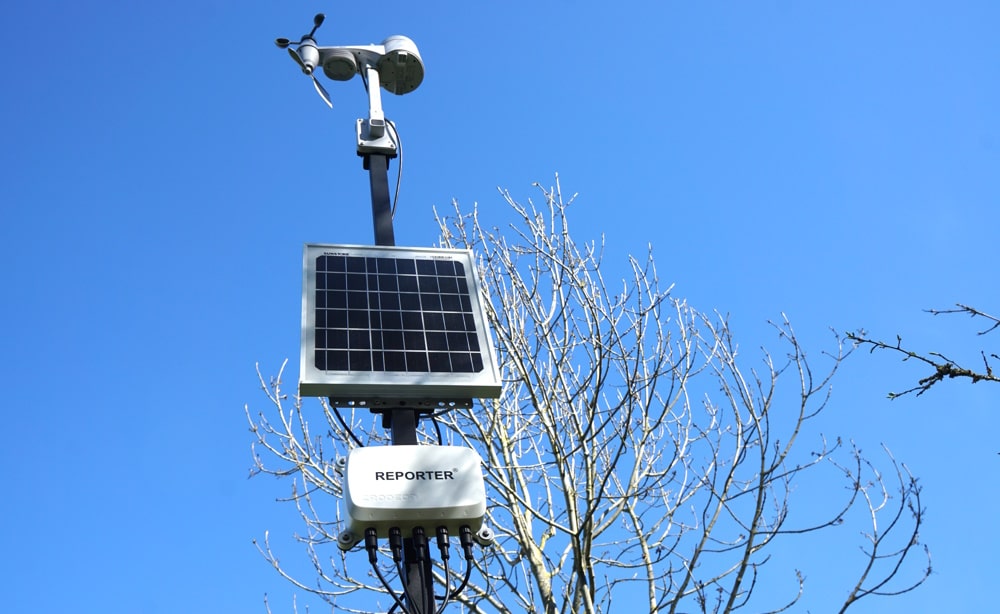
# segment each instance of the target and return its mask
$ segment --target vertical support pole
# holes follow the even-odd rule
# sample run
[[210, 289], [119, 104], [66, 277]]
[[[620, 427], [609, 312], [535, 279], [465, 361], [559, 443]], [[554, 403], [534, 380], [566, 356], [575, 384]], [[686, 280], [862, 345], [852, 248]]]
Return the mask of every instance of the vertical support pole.
[[[433, 590], [434, 584], [429, 548], [422, 557], [418, 557], [412, 537], [405, 537], [403, 545], [404, 601], [410, 614], [433, 614], [436, 610]], [[388, 182], [388, 156], [384, 154], [369, 153], [364, 155], [364, 169], [369, 170], [375, 243], [380, 246], [395, 246]], [[417, 423], [419, 414], [416, 408], [404, 408], [387, 409], [383, 415], [383, 421], [390, 429], [392, 445], [417, 445]]]
[[369, 171], [375, 241], [376, 246], [395, 246], [391, 207], [388, 183], [388, 167], [389, 159], [387, 155], [373, 153], [364, 155], [364, 168]]

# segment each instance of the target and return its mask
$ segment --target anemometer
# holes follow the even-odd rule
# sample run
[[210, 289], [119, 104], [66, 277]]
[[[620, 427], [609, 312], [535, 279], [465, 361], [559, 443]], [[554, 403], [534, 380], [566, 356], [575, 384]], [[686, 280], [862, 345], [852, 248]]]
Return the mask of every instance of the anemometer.
[[388, 37], [380, 45], [344, 46], [317, 46], [314, 35], [326, 18], [321, 12], [314, 17], [313, 28], [298, 41], [279, 37], [275, 42], [279, 48], [286, 49], [304, 73], [311, 78], [316, 91], [329, 107], [333, 106], [330, 96], [315, 75], [316, 68], [321, 66], [325, 76], [334, 81], [349, 81], [357, 74], [361, 75], [369, 95], [369, 116], [367, 120], [358, 119], [357, 126], [358, 154], [377, 153], [394, 155], [396, 148], [386, 131], [386, 123], [382, 108], [380, 89], [399, 95], [410, 93], [422, 83], [424, 76], [424, 65], [414, 42], [406, 36], [396, 35]]
[[[399, 154], [399, 136], [382, 111], [381, 89], [400, 96], [414, 91], [424, 80], [424, 65], [414, 41], [403, 35], [390, 36], [377, 45], [319, 46], [314, 38], [325, 17], [317, 13], [311, 30], [296, 41], [276, 38], [276, 46], [286, 50], [330, 108], [333, 100], [317, 77], [317, 68], [332, 81], [348, 81], [360, 74], [368, 95], [369, 117], [356, 120], [357, 152], [369, 174], [376, 246], [306, 244], [304, 256], [300, 396], [325, 396], [356, 446], [335, 467], [343, 480], [343, 503], [347, 518], [336, 545], [347, 552], [363, 541], [374, 574], [402, 614], [439, 614], [467, 586], [474, 561], [473, 545], [491, 545], [494, 533], [483, 524], [487, 509], [482, 459], [469, 447], [418, 444], [417, 425], [422, 415], [434, 420], [435, 412], [471, 407], [473, 398], [499, 398], [500, 380], [484, 306], [481, 302], [471, 251], [395, 247], [387, 174], [388, 161]], [[382, 416], [382, 425], [391, 431], [391, 446], [364, 446], [339, 415], [339, 407], [366, 408]], [[449, 539], [457, 535], [465, 564], [464, 577], [449, 568]], [[435, 570], [430, 553], [435, 541], [443, 570], [444, 595], [434, 596]], [[394, 569], [404, 588], [398, 595], [383, 572]], [[380, 551], [379, 540], [388, 540], [391, 559]], [[450, 583], [454, 576], [465, 578], [453, 589]]]

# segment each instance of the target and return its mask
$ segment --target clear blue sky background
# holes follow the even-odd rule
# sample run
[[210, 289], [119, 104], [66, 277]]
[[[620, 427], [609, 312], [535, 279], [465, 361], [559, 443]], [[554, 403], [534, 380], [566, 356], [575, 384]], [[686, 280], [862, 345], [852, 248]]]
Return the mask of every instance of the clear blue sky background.
[[[581, 240], [606, 235], [612, 261], [653, 244], [661, 276], [700, 309], [728, 311], [747, 351], [776, 341], [764, 322], [786, 312], [810, 348], [829, 348], [828, 330], [861, 328], [974, 361], [981, 343], [996, 349], [1000, 338], [975, 338], [975, 322], [930, 317], [920, 310], [965, 302], [1000, 311], [996, 266], [1000, 159], [1000, 5], [993, 2], [652, 2], [354, 3], [209, 0], [169, 4], [35, 1], [10, 4], [0, 22], [3, 37], [0, 165], [3, 419], [0, 602], [5, 612], [154, 613], [262, 612], [265, 591], [277, 612], [290, 612], [291, 589], [256, 555], [251, 538], [299, 531], [292, 510], [273, 502], [288, 485], [247, 476], [251, 463], [243, 405], [264, 409], [253, 363], [270, 372], [298, 352], [302, 242], [371, 243], [367, 178], [354, 151], [353, 121], [367, 112], [361, 81], [327, 84], [336, 108], [328, 110], [273, 38], [305, 33], [315, 12], [327, 12], [320, 44], [368, 44], [402, 33], [416, 40], [428, 70], [424, 84], [410, 96], [384, 96], [386, 115], [398, 123], [406, 158], [396, 229], [398, 245], [430, 245], [437, 239], [431, 208], [478, 201], [485, 214], [503, 209], [497, 185], [524, 200], [559, 173], [565, 192], [578, 192], [576, 230]], [[929, 517], [922, 537], [932, 548], [936, 572], [922, 589], [899, 599], [871, 601], [858, 612], [983, 612], [995, 610], [1000, 386], [950, 384], [917, 399], [889, 402], [884, 395], [923, 375], [916, 367], [878, 354], [851, 359], [838, 380], [826, 428], [873, 451], [883, 442], [921, 478]], [[828, 611], [841, 586], [806, 584], [811, 612]], [[813, 551], [809, 579], [847, 563]]]

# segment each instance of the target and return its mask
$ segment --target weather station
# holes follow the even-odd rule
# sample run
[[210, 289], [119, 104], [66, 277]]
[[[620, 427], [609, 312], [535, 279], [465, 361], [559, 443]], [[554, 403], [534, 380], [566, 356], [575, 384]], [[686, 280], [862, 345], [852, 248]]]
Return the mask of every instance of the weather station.
[[[499, 398], [502, 385], [473, 254], [468, 250], [396, 247], [388, 179], [389, 160], [402, 155], [395, 126], [383, 114], [381, 89], [400, 96], [416, 90], [424, 79], [424, 65], [414, 41], [404, 36], [390, 36], [379, 45], [319, 46], [314, 38], [325, 17], [317, 14], [310, 32], [296, 41], [276, 38], [277, 47], [286, 49], [328, 107], [333, 107], [330, 95], [317, 77], [318, 68], [331, 81], [349, 81], [359, 74], [368, 95], [368, 116], [356, 121], [356, 149], [369, 176], [375, 245], [307, 243], [304, 248], [299, 395], [325, 397], [340, 419], [339, 408], [366, 409], [379, 415], [390, 436], [391, 446], [366, 445], [348, 429], [350, 452], [337, 463], [343, 482], [342, 508], [347, 514], [337, 545], [346, 552], [363, 542], [373, 572], [393, 602], [392, 611], [413, 614], [441, 613], [463, 590], [471, 572], [474, 544], [489, 545], [494, 535], [484, 524], [486, 496], [481, 457], [470, 447], [418, 444], [417, 428], [421, 419], [433, 419], [436, 412], [472, 407], [474, 398]], [[454, 589], [450, 579], [462, 576], [449, 568], [449, 542], [457, 536], [466, 566], [464, 578]], [[403, 584], [398, 594], [383, 571], [383, 560]], [[437, 573], [431, 557], [431, 542], [436, 543], [440, 561]], [[443, 578], [444, 594], [435, 597], [435, 574]], [[378, 542], [388, 541], [388, 554]]]

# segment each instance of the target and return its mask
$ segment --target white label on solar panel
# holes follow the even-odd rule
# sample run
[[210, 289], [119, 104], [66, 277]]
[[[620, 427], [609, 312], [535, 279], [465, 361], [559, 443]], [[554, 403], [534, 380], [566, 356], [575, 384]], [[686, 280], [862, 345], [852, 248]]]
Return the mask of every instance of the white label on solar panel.
[[500, 391], [499, 376], [471, 251], [446, 249], [307, 244], [304, 252], [302, 312], [302, 339], [299, 393], [304, 396], [329, 396], [355, 403], [371, 404], [386, 400], [447, 400], [469, 398], [498, 398]]

